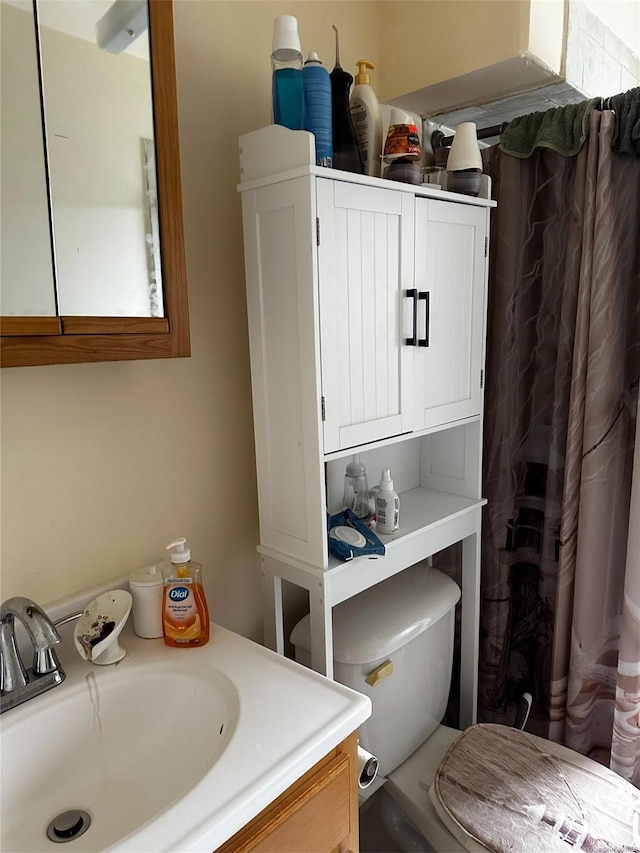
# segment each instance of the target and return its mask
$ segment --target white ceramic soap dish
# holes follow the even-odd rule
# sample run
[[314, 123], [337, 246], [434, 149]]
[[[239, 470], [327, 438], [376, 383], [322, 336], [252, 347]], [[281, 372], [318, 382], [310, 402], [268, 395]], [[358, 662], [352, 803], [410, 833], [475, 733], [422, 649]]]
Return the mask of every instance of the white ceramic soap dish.
[[83, 659], [98, 665], [113, 664], [125, 657], [127, 651], [119, 645], [118, 637], [128, 618], [132, 604], [132, 595], [126, 590], [114, 590], [102, 594], [89, 603], [79, 618], [74, 631], [74, 640], [76, 648]]

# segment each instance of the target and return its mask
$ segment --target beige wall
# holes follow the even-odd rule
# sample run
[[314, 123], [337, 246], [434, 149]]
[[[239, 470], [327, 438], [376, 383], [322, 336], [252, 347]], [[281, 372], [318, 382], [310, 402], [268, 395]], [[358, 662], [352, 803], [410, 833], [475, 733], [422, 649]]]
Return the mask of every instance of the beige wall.
[[529, 33], [527, 50], [553, 71], [557, 73], [563, 73], [565, 29], [565, 0], [530, 0], [529, 27]]
[[361, 53], [380, 61], [379, 27], [366, 2], [231, 2], [176, 0], [174, 6], [185, 227], [193, 354], [189, 359], [2, 370], [1, 595], [25, 594], [43, 603], [117, 576], [158, 558], [171, 537], [187, 535], [194, 557], [203, 561], [212, 619], [249, 636], [261, 638], [259, 564], [255, 551], [258, 533], [240, 209], [236, 186], [238, 179], [237, 137], [270, 121], [270, 48], [273, 16], [287, 12], [298, 15], [304, 51], [316, 49], [329, 68], [333, 66], [332, 22], [340, 28], [343, 66], [351, 69]]
[[467, 74], [517, 56], [528, 48], [530, 0], [428, 0], [422, 3], [411, 0], [388, 0], [383, 3], [384, 33], [380, 90], [381, 99], [388, 100]]

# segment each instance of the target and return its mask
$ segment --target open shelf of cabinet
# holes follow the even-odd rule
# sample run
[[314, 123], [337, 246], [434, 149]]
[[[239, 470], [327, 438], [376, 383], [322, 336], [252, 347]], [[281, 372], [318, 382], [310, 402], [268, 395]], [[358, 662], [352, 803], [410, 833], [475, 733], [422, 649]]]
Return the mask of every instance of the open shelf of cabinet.
[[313, 566], [260, 545], [265, 613], [265, 637], [269, 645], [281, 654], [285, 652], [282, 579], [308, 590], [309, 596], [311, 628], [311, 658], [313, 669], [333, 677], [333, 648], [331, 628], [333, 607], [413, 565], [428, 556], [458, 542], [462, 542], [462, 605], [460, 726], [465, 727], [475, 721], [476, 715], [480, 570], [480, 548], [481, 508], [487, 502], [483, 499], [471, 499], [423, 488], [418, 488], [400, 494], [402, 513], [402, 530], [392, 536], [380, 536], [386, 547], [386, 555], [373, 558], [359, 557], [345, 563], [330, 555], [328, 568]]
[[[266, 644], [284, 655], [283, 580], [308, 590], [311, 619], [311, 664], [318, 671], [333, 677], [332, 607], [457, 542], [462, 542], [462, 602], [461, 727], [476, 721], [479, 614], [482, 422], [489, 210], [493, 201], [316, 167], [312, 135], [271, 125], [240, 139], [244, 236], [255, 431]], [[390, 465], [401, 504], [401, 530], [394, 536], [381, 536], [386, 548], [385, 556], [340, 562], [328, 554], [326, 513], [339, 511], [345, 458], [360, 452], [371, 477]]]

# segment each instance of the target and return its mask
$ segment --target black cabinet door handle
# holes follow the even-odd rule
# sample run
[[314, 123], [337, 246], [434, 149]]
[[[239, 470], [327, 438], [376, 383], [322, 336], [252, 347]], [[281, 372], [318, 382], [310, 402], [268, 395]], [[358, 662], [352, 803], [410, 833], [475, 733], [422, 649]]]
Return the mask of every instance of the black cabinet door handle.
[[415, 346], [418, 344], [417, 337], [417, 327], [418, 317], [417, 313], [419, 296], [417, 288], [411, 288], [406, 291], [407, 298], [413, 299], [412, 331], [412, 337], [405, 338], [405, 344], [408, 346]]
[[[426, 291], [421, 291], [419, 294], [419, 300], [425, 302], [425, 334], [424, 338], [420, 338], [417, 345], [421, 347], [429, 347], [430, 305], [430, 292]], [[418, 333], [416, 328], [414, 325], [414, 334]]]

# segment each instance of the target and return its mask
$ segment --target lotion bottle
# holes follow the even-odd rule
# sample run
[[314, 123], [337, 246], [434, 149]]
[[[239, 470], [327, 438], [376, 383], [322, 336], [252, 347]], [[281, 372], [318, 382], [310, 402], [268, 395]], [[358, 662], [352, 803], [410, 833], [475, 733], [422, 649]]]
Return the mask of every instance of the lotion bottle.
[[364, 174], [379, 177], [381, 172], [382, 136], [382, 123], [380, 107], [376, 94], [370, 83], [369, 71], [374, 69], [373, 64], [367, 60], [357, 60], [358, 71], [355, 78], [355, 85], [351, 93], [350, 102], [350, 110], [363, 163]]
[[166, 546], [171, 553], [171, 564], [163, 570], [164, 589], [162, 615], [164, 641], [166, 645], [177, 647], [203, 646], [209, 641], [210, 626], [208, 608], [202, 584], [202, 564], [192, 561], [190, 551], [186, 546], [186, 538], [180, 538]]
[[389, 467], [382, 469], [382, 476], [376, 496], [375, 502], [376, 508], [376, 531], [383, 534], [392, 534], [399, 530], [399, 498], [394, 489]]

